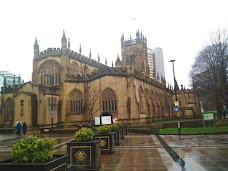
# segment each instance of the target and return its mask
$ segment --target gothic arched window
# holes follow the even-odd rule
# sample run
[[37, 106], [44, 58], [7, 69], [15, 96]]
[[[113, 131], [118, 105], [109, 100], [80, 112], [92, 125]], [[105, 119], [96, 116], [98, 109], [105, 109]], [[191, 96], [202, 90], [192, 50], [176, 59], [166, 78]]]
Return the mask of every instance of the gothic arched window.
[[75, 76], [80, 73], [80, 69], [78, 64], [76, 62], [72, 62], [70, 66], [70, 75], [74, 75]]
[[69, 96], [69, 109], [70, 113], [79, 113], [83, 111], [83, 96], [81, 92], [78, 90], [76, 89], [72, 91]]
[[113, 112], [117, 111], [117, 97], [115, 93], [111, 88], [107, 88], [102, 94], [102, 111]]
[[45, 62], [40, 66], [39, 71], [41, 77], [40, 80], [41, 84], [48, 85], [55, 84], [59, 84], [61, 81], [61, 69], [60, 65], [57, 61], [51, 60], [49, 60]]

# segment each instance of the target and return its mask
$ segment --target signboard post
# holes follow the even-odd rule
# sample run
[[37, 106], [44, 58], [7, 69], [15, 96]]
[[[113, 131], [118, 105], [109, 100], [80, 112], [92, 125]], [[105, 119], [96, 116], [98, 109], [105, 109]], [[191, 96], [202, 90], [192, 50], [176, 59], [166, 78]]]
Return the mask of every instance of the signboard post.
[[173, 109], [175, 110], [173, 111], [177, 113], [178, 123], [178, 131], [180, 136], [181, 132], [181, 127], [179, 117], [179, 101], [175, 101], [174, 104]]
[[214, 122], [214, 126], [215, 128], [215, 123], [214, 114], [212, 113], [203, 113], [203, 124], [205, 128], [205, 121], [209, 121], [213, 120]]

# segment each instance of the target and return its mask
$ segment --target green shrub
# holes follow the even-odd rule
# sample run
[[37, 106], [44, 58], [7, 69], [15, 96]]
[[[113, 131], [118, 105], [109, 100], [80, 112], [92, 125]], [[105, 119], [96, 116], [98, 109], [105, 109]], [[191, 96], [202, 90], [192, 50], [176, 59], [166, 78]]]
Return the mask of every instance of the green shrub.
[[20, 141], [13, 145], [13, 147], [11, 155], [13, 162], [18, 163], [43, 163], [48, 161], [53, 157], [53, 153], [52, 153], [55, 139], [49, 138], [43, 139], [36, 137], [38, 136], [32, 136], [32, 135], [25, 138], [21, 139], [20, 140]]
[[120, 129], [120, 125], [118, 124], [112, 124], [111, 126], [110, 124], [111, 131], [115, 131]]
[[93, 129], [83, 127], [74, 134], [74, 138], [76, 142], [82, 142], [91, 141], [93, 139], [94, 133], [92, 130]]
[[119, 126], [119, 128], [121, 128], [123, 127], [123, 124], [120, 122], [119, 122], [115, 124]]
[[112, 128], [108, 125], [104, 125], [100, 126], [96, 128], [96, 132], [99, 134], [105, 134], [110, 133], [111, 129]]

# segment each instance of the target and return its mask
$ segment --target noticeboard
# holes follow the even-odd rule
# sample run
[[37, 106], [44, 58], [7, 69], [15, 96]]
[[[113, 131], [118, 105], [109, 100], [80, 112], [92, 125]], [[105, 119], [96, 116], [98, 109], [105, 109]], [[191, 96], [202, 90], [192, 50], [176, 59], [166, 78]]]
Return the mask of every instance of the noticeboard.
[[213, 113], [204, 113], [203, 116], [203, 120], [213, 120], [214, 118], [214, 117]]
[[100, 121], [100, 117], [95, 117], [95, 125], [97, 126], [101, 125]]
[[112, 116], [101, 116], [101, 121], [102, 125], [107, 125], [112, 124]]

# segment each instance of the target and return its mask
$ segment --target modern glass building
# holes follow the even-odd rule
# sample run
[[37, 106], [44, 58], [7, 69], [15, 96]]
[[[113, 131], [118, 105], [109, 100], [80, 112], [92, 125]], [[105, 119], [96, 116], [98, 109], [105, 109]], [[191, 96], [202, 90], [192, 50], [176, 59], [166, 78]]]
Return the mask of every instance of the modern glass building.
[[[23, 84], [24, 82], [25, 81], [20, 78], [20, 75], [18, 76], [14, 74], [7, 71], [0, 71], [0, 87], [3, 87], [4, 82], [4, 78], [6, 78], [6, 83], [7, 87], [9, 86], [13, 86], [14, 82], [14, 78], [15, 80], [15, 85], [18, 85], [20, 80], [20, 84]], [[1, 92], [1, 88], [0, 90]]]
[[147, 49], [148, 57], [148, 63], [150, 70], [150, 77], [157, 80], [157, 81], [162, 82], [162, 81], [165, 77], [164, 65], [163, 52], [162, 48], [158, 47], [157, 47], [153, 49]]

